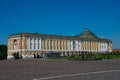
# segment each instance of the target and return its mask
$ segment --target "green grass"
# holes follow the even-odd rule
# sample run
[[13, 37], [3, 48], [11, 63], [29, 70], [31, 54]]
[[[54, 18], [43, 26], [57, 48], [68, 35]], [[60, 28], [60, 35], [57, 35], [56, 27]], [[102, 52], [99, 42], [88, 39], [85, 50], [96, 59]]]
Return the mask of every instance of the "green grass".
[[75, 56], [77, 55], [72, 55], [68, 57], [68, 60], [96, 60], [109, 59], [115, 59], [120, 58], [120, 53], [101, 53], [103, 54], [100, 53], [98, 54], [83, 54], [79, 55]]

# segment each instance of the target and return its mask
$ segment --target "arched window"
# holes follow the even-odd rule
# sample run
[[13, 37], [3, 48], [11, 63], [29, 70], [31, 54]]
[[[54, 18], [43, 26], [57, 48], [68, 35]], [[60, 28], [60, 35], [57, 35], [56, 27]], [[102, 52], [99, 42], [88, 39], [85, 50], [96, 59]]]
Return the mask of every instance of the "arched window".
[[14, 50], [17, 49], [17, 44], [18, 46], [17, 41], [18, 40], [14, 40], [13, 44], [14, 46]]

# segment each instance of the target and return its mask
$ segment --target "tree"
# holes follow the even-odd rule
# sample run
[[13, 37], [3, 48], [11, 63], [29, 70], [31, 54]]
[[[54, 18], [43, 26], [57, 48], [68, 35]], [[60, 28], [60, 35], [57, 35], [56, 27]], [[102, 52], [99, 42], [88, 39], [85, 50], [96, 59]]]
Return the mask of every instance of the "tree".
[[0, 44], [0, 60], [2, 60], [7, 59], [7, 45]]

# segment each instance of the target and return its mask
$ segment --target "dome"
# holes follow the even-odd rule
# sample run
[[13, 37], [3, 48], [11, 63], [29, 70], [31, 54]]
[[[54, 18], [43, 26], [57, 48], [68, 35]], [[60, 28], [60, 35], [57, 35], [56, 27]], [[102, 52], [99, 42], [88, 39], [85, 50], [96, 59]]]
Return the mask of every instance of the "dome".
[[94, 39], [98, 37], [94, 34], [94, 33], [87, 29], [86, 29], [83, 31], [78, 35], [77, 36], [77, 37], [89, 39]]

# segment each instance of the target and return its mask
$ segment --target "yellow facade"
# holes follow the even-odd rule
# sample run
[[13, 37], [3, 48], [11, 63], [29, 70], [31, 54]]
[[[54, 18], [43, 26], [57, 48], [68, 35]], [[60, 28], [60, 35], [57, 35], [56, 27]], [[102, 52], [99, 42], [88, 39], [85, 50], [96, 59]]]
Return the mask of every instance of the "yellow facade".
[[78, 55], [79, 54], [87, 52], [93, 52], [91, 53], [98, 52], [111, 52], [112, 50], [112, 41], [105, 39], [97, 38], [93, 33], [88, 30], [83, 30], [85, 31], [80, 34], [81, 35], [76, 36], [72, 37], [74, 36], [57, 36], [53, 35], [33, 34], [23, 33], [25, 34], [18, 34], [10, 36], [9, 35], [8, 42], [8, 57], [11, 57], [14, 53], [19, 52], [20, 56], [22, 55], [24, 57], [28, 56], [32, 56], [36, 54], [42, 55], [43, 58], [45, 54], [43, 53], [49, 53], [53, 52], [57, 53], [61, 53], [62, 56], [66, 56], [74, 54]]

